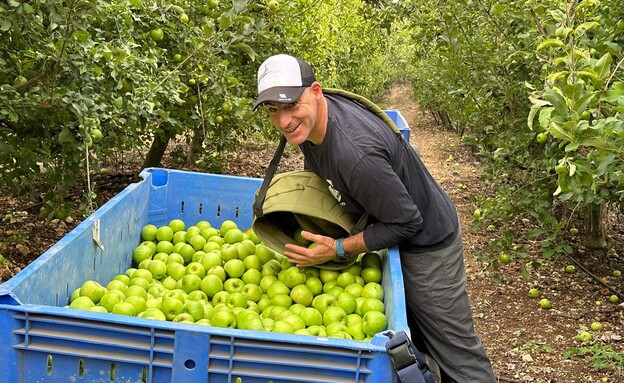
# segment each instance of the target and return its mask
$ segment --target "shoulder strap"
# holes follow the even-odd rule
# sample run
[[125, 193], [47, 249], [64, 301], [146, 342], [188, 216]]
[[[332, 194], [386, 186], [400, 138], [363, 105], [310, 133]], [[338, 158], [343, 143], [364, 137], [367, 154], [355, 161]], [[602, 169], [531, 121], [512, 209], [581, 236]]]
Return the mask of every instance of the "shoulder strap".
[[405, 331], [401, 331], [395, 332], [389, 331], [385, 334], [390, 338], [386, 344], [386, 348], [400, 383], [437, 383], [431, 373], [424, 357], [410, 340]]
[[253, 210], [254, 214], [258, 219], [264, 216], [262, 206], [263, 206], [267, 191], [271, 181], [277, 169], [287, 141], [285, 136], [281, 135], [280, 142], [270, 163], [261, 186], [258, 190], [253, 206]]
[[360, 104], [380, 117], [398, 136], [403, 137], [399, 129], [391, 118], [377, 105], [373, 102], [363, 96], [350, 92], [341, 89], [331, 88], [324, 88], [323, 93], [339, 95], [356, 102]]

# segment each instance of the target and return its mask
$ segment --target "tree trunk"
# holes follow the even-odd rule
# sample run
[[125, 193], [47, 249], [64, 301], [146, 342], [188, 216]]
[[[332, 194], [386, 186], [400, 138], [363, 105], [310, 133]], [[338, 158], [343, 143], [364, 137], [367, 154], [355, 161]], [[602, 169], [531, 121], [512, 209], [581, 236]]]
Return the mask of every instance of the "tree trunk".
[[195, 131], [193, 136], [189, 150], [188, 156], [189, 160], [193, 163], [198, 160], [203, 148], [202, 146], [204, 138], [204, 134], [199, 131]]
[[595, 253], [605, 253], [607, 248], [605, 232], [603, 224], [604, 204], [591, 204], [585, 207], [585, 216], [584, 220], [585, 232], [585, 244], [587, 249]]
[[169, 142], [172, 136], [172, 132], [168, 129], [164, 127], [162, 135], [157, 134], [154, 139], [142, 166], [142, 168], [156, 167], [160, 166], [162, 159], [167, 148]]

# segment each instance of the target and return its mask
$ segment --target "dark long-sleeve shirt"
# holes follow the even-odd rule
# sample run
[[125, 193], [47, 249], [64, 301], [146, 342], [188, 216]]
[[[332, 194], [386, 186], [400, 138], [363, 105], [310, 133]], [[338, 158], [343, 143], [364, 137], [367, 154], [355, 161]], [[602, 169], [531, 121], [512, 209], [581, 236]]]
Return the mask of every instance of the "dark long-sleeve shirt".
[[306, 141], [301, 146], [305, 159], [305, 167], [328, 181], [333, 194], [348, 212], [358, 215], [369, 214], [369, 225], [364, 232], [365, 245], [371, 250], [378, 250], [398, 244], [403, 251], [424, 252], [444, 248], [454, 239], [459, 227], [457, 215], [454, 204], [427, 170], [417, 153], [406, 141], [397, 135], [383, 120], [367, 109], [341, 96], [325, 94], [328, 107], [328, 124], [325, 138], [319, 146]]

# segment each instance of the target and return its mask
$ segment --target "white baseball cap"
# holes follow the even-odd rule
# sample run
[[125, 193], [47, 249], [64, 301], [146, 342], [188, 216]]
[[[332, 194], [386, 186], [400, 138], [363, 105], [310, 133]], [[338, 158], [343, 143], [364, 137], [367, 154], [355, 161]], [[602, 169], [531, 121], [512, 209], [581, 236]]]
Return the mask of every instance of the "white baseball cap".
[[291, 103], [297, 101], [305, 89], [310, 86], [316, 81], [315, 75], [311, 66], [306, 62], [292, 56], [285, 54], [279, 54], [270, 57], [261, 64], [258, 71], [258, 97], [253, 108], [254, 111], [261, 103], [272, 101], [282, 103]]

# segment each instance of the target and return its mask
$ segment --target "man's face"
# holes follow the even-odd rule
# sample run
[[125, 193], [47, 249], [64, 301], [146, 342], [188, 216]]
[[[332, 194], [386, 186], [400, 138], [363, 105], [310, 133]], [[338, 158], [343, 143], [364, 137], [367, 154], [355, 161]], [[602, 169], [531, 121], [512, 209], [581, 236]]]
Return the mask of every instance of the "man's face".
[[312, 88], [307, 88], [296, 102], [287, 104], [272, 102], [267, 103], [266, 107], [272, 123], [286, 138], [291, 144], [298, 145], [308, 140], [316, 144], [322, 142], [322, 137], [319, 138], [317, 124], [318, 126], [318, 100]]

